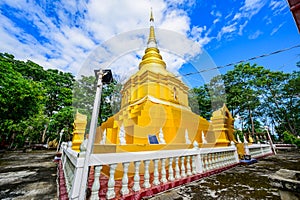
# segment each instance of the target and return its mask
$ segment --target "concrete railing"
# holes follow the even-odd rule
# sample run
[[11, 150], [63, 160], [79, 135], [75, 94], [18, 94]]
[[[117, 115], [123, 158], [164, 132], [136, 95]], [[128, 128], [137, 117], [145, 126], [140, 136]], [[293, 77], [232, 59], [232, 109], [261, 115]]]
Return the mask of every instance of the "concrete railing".
[[[115, 185], [115, 178], [116, 166], [121, 164], [123, 173], [122, 182], [122, 187], [119, 195], [123, 196], [129, 194], [130, 190], [137, 192], [142, 188], [146, 189], [160, 184], [175, 181], [190, 176], [203, 173], [221, 168], [238, 163], [239, 162], [236, 147], [234, 146], [228, 146], [230, 147], [210, 148], [206, 148], [179, 150], [167, 150], [155, 151], [139, 152], [117, 153], [95, 154], [91, 154], [88, 164], [90, 166], [94, 166], [94, 181], [91, 190], [92, 190], [91, 199], [99, 199], [98, 195], [100, 188], [99, 176], [104, 165], [109, 167], [109, 174], [107, 186], [106, 198], [111, 199], [116, 196]], [[69, 199], [78, 199], [80, 187], [80, 177], [82, 176], [84, 161], [84, 157], [81, 157], [79, 153], [73, 151], [70, 147], [65, 145], [63, 148], [62, 161], [68, 195]], [[128, 185], [128, 170], [130, 164], [134, 166], [133, 186], [130, 189]], [[150, 183], [150, 177], [149, 166], [152, 161], [153, 168], [153, 179]], [[143, 173], [140, 173], [140, 165], [142, 162], [144, 166]], [[143, 176], [143, 181], [141, 181], [141, 176]]]
[[252, 158], [256, 158], [272, 153], [272, 150], [270, 145], [268, 144], [253, 144], [248, 146], [249, 151]]

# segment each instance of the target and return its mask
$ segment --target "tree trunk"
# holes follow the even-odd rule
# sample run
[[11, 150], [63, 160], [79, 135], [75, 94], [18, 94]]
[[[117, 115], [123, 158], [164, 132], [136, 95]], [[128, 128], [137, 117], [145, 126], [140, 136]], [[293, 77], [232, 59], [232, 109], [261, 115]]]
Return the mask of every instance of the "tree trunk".
[[252, 117], [252, 113], [250, 108], [248, 106], [249, 111], [249, 115], [251, 123], [251, 127], [252, 131], [251, 137], [254, 138], [254, 132], [255, 132], [253, 118]]
[[46, 132], [48, 127], [48, 123], [46, 123], [45, 128], [43, 131], [42, 138], [41, 142], [44, 143], [45, 139]]

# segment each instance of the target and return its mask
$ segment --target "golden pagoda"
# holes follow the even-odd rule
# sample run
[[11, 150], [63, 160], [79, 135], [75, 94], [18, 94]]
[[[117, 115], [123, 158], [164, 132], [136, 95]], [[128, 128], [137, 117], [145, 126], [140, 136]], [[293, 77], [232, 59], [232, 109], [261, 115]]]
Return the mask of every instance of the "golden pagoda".
[[[231, 140], [236, 143], [233, 133], [233, 119], [225, 104], [223, 107], [213, 113], [210, 122], [198, 115], [192, 112], [188, 104], [188, 92], [189, 88], [179, 79], [173, 74], [169, 72], [157, 46], [154, 28], [154, 19], [151, 10], [150, 21], [150, 31], [146, 49], [139, 66], [139, 71], [132, 75], [123, 86], [121, 92], [122, 96], [121, 107], [120, 111], [101, 124], [97, 129], [92, 153], [112, 153], [161, 150], [186, 149], [196, 147], [213, 147], [228, 146]], [[78, 134], [80, 121], [76, 121], [73, 139], [73, 143], [76, 143], [76, 149], [78, 152], [78, 145], [83, 141], [83, 136], [82, 131]], [[115, 175], [116, 180], [122, 178], [123, 171], [122, 165], [118, 163]], [[128, 176], [133, 176], [134, 170], [133, 166], [129, 166]], [[109, 166], [103, 166], [103, 173], [109, 174]], [[153, 173], [153, 167], [150, 163], [149, 172]], [[143, 167], [140, 167], [140, 171], [143, 171]], [[82, 140], [79, 144], [78, 139]]]
[[[97, 130], [94, 147], [94, 153], [150, 150], [188, 148], [192, 148], [195, 141], [200, 145], [202, 142], [203, 134], [209, 138], [209, 143], [220, 146], [227, 146], [233, 138], [232, 130], [233, 119], [227, 112], [219, 111], [214, 112], [211, 123], [202, 117], [192, 112], [188, 104], [188, 92], [189, 88], [179, 79], [173, 74], [169, 72], [157, 46], [154, 28], [154, 18], [151, 10], [150, 19], [150, 31], [146, 49], [139, 66], [139, 71], [130, 77], [124, 85], [121, 92], [122, 96], [121, 108], [120, 111], [103, 123]], [[225, 104], [221, 110], [227, 109]], [[208, 135], [214, 135], [210, 138]]]

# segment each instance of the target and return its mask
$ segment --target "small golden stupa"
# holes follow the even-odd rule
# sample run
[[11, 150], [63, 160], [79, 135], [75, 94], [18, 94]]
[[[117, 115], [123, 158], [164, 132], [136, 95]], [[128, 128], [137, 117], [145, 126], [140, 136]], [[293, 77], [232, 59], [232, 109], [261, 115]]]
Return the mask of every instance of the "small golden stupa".
[[82, 114], [81, 114], [77, 111], [75, 115], [75, 119], [73, 124], [74, 130], [73, 129], [72, 145], [72, 149], [78, 152], [80, 151], [80, 146], [82, 142], [84, 139], [85, 132], [86, 128], [87, 120], [87, 116]]

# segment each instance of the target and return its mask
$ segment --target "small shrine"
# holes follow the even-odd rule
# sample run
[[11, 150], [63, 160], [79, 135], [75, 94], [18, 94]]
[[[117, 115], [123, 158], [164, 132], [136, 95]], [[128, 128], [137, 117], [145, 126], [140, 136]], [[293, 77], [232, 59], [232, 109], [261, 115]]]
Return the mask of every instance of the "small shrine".
[[73, 125], [74, 127], [72, 141], [72, 149], [78, 152], [80, 151], [80, 146], [84, 139], [85, 132], [87, 123], [87, 116], [82, 114], [81, 114], [77, 111], [75, 115], [75, 119]]

